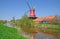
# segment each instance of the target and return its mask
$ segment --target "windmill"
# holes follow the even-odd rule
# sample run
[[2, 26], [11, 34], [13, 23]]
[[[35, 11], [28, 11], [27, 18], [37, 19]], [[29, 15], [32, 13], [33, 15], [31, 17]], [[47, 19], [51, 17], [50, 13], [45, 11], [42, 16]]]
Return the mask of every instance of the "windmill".
[[29, 10], [30, 14], [29, 18], [32, 19], [36, 19], [37, 18], [35, 12], [35, 8], [33, 7], [31, 8], [28, 2], [27, 3]]

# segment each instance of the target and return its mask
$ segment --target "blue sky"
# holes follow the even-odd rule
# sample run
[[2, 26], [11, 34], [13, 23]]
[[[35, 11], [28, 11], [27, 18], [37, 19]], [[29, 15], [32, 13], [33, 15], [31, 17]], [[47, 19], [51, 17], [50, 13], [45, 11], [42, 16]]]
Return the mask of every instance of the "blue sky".
[[[30, 7], [34, 7], [33, 6], [35, 7], [35, 12], [37, 17], [40, 17], [54, 15], [60, 15], [60, 0], [0, 0], [0, 21], [1, 19], [6, 20], [11, 20], [13, 16], [17, 19], [21, 18], [23, 16], [25, 12], [29, 10], [28, 5], [27, 7], [26, 1], [28, 1], [30, 5]], [[29, 15], [29, 11], [27, 14]]]

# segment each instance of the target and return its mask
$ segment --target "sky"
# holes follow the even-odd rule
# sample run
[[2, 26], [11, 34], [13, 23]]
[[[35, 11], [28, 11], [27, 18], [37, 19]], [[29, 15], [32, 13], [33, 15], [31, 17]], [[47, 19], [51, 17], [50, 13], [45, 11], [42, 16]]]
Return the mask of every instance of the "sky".
[[28, 2], [31, 8], [34, 7], [35, 7], [35, 13], [37, 17], [52, 16], [55, 15], [60, 15], [60, 0], [0, 0], [0, 20], [11, 20], [13, 16], [14, 17], [16, 18], [14, 19], [19, 19], [23, 16], [26, 11], [27, 13], [28, 17], [29, 16], [29, 12], [27, 12], [29, 9], [29, 8], [26, 2]]

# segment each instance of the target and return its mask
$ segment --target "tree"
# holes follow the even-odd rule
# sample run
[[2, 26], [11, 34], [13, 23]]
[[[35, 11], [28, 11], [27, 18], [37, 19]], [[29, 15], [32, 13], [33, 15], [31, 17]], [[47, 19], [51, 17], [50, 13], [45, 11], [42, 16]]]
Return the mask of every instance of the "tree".
[[51, 22], [54, 24], [60, 24], [60, 16], [58, 15], [54, 16], [57, 17]]
[[28, 26], [31, 27], [29, 26], [34, 26], [34, 23], [32, 19], [29, 19], [29, 18], [25, 13], [23, 17], [22, 15], [22, 18], [19, 20], [20, 26]]
[[16, 17], [12, 17], [12, 21], [11, 19], [10, 23], [13, 27], [17, 26], [16, 23], [17, 25], [15, 18]]
[[27, 14], [23, 14], [25, 15], [23, 16], [22, 17], [19, 21], [17, 21], [18, 28], [19, 26], [24, 32], [31, 33], [32, 28], [34, 25], [34, 21], [27, 16]]
[[4, 24], [8, 22], [5, 20], [0, 20], [0, 24]]

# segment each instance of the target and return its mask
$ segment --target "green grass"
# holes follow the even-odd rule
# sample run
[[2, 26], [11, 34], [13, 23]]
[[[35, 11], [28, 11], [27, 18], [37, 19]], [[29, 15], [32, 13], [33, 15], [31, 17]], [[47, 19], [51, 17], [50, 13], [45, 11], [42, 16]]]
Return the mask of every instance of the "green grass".
[[0, 24], [0, 39], [28, 39], [22, 36], [23, 35], [18, 34], [17, 29], [8, 27], [2, 24]]
[[53, 28], [60, 29], [60, 24], [49, 24], [41, 23], [37, 25], [39, 26], [43, 26], [47, 28]]
[[59, 32], [60, 34], [60, 24], [46, 24], [46, 26], [48, 29], [49, 31], [49, 29], [53, 32]]

